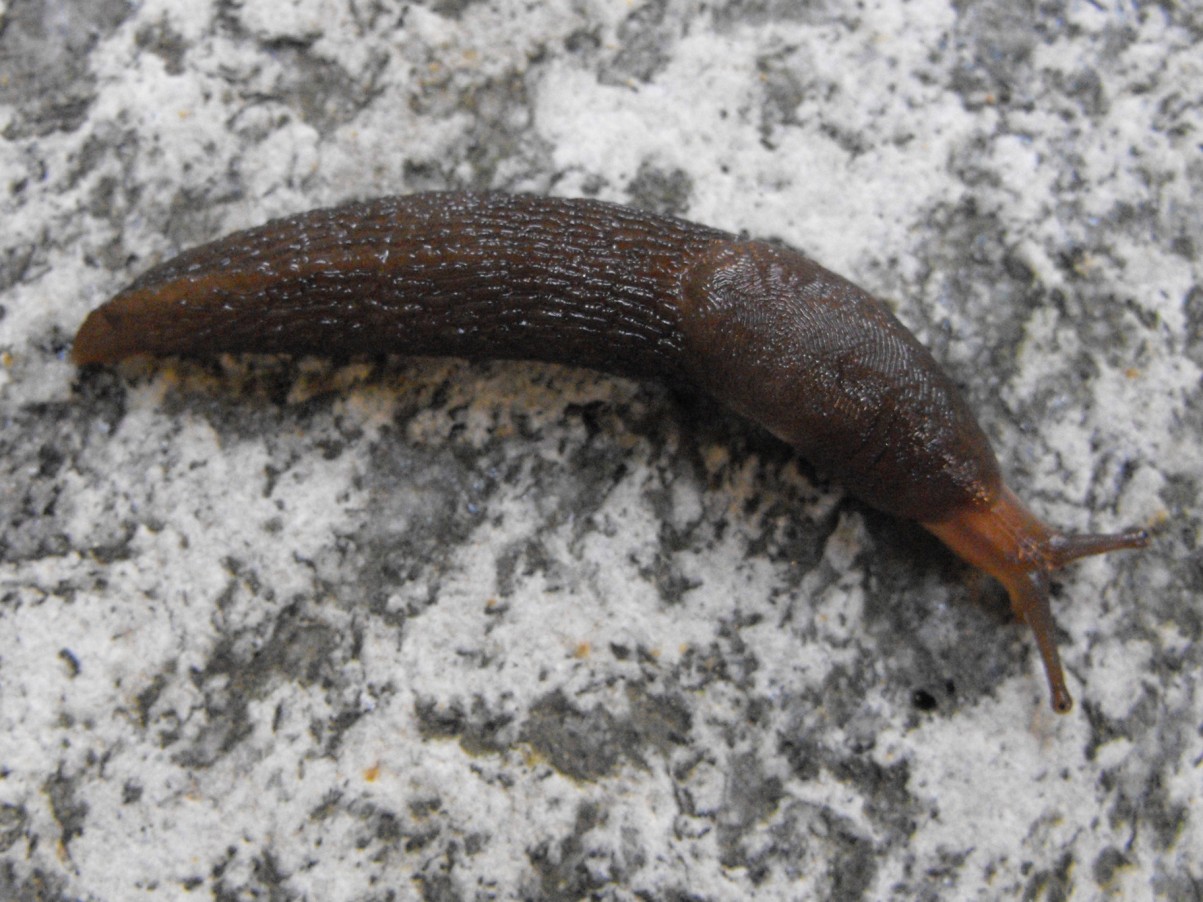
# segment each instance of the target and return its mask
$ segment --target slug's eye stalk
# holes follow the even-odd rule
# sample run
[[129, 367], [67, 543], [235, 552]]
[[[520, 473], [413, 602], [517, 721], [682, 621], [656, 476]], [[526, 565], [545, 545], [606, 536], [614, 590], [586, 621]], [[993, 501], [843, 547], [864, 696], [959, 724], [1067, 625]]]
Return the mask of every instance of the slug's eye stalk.
[[1057, 713], [1067, 713], [1073, 705], [1054, 638], [1054, 625], [1049, 602], [1049, 573], [1079, 558], [1122, 549], [1144, 547], [1149, 539], [1145, 530], [1136, 529], [1114, 534], [1062, 535], [1046, 525], [1027, 509], [1005, 485], [989, 505], [960, 508], [944, 520], [921, 523], [967, 562], [985, 571], [1002, 583], [1009, 592], [1013, 613], [1032, 628], [1044, 665], [1051, 694], [1051, 706]]

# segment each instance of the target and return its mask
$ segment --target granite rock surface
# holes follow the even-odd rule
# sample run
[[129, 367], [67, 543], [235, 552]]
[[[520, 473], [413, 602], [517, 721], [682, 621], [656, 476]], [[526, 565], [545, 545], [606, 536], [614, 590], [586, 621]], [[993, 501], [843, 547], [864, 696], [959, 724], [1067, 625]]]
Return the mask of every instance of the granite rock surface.
[[[13, 0], [0, 4], [0, 891], [2, 899], [767, 899], [1194, 898], [1202, 891], [1203, 583], [1203, 15], [1188, 4], [942, 2], [352, 0], [225, 1]], [[920, 530], [855, 503], [770, 437], [735, 417], [714, 418], [689, 394], [561, 366], [397, 358], [341, 361], [255, 357], [146, 361], [81, 373], [66, 356], [83, 315], [148, 267], [188, 247], [276, 216], [372, 196], [459, 187], [598, 197], [790, 243], [886, 299], [965, 388], [1015, 489], [1053, 523], [1076, 530], [1150, 526], [1151, 548], [1084, 562], [1058, 578], [1055, 611], [1077, 709], [1062, 718], [1049, 712], [1038, 656], [997, 585], [967, 570]]]

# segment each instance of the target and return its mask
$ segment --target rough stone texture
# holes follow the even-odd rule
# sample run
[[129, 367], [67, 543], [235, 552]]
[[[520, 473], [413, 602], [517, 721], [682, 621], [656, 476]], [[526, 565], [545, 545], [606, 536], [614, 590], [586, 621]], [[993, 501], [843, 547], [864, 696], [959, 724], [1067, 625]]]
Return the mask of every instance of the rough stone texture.
[[[1197, 897], [1203, 884], [1201, 797], [1203, 366], [1203, 18], [1193, 4], [912, 2], [365, 0], [226, 2], [14, 0], [0, 7], [0, 898], [26, 899], [600, 899]], [[889, 299], [967, 390], [1017, 490], [1053, 522], [1076, 528], [1154, 527], [1153, 548], [1084, 563], [1060, 578], [1056, 604], [1077, 710], [1051, 715], [1036, 654], [996, 586], [967, 571], [916, 529], [853, 504], [770, 439], [740, 421], [704, 419], [689, 396], [562, 367], [407, 360], [329, 361], [238, 358], [130, 363], [115, 371], [77, 373], [64, 356], [84, 313], [165, 255], [276, 215], [367, 196], [453, 186], [603, 197], [789, 242]]]

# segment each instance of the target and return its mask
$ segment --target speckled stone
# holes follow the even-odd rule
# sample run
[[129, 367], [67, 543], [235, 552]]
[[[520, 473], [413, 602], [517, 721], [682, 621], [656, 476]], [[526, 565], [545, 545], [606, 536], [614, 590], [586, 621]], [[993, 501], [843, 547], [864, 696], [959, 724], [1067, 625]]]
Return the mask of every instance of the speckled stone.
[[[1201, 800], [1203, 224], [1203, 18], [1188, 5], [967, 3], [601, 2], [266, 0], [255, 2], [0, 2], [0, 888], [0, 899], [772, 899], [1193, 898], [1203, 882]], [[1051, 714], [1037, 654], [996, 586], [961, 567], [929, 537], [847, 499], [772, 439], [692, 395], [563, 367], [403, 359], [142, 361], [81, 374], [65, 358], [83, 315], [150, 265], [188, 246], [291, 212], [381, 194], [462, 187], [602, 197], [790, 243], [889, 300], [967, 391], [1016, 490], [1052, 522], [1074, 529], [1151, 525], [1152, 548], [1085, 562], [1058, 578], [1055, 604], [1076, 711]]]

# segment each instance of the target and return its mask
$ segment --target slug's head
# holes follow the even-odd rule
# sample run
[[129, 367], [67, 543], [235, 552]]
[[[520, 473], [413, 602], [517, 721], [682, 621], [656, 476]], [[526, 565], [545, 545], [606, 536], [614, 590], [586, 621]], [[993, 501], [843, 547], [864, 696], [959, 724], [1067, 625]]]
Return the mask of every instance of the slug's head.
[[1147, 532], [1139, 529], [1113, 534], [1064, 535], [1049, 527], [1028, 510], [1010, 490], [1003, 486], [990, 504], [961, 507], [946, 518], [922, 524], [962, 558], [998, 579], [1008, 591], [1014, 614], [1032, 628], [1043, 662], [1051, 694], [1051, 706], [1057, 713], [1067, 713], [1073, 705], [1054, 638], [1055, 627], [1049, 603], [1049, 573], [1079, 558], [1127, 548], [1142, 548], [1148, 543]]

